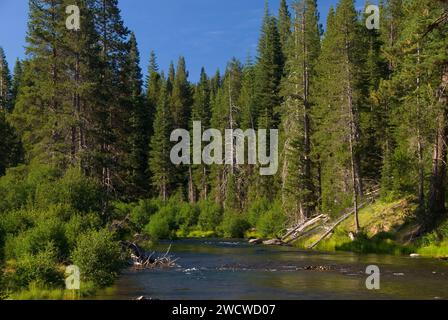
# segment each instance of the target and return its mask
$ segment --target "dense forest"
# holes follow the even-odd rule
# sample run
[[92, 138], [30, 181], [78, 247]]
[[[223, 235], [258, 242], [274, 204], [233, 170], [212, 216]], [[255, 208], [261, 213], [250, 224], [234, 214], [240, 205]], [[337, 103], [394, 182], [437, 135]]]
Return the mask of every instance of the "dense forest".
[[[151, 52], [146, 79], [142, 74], [137, 39], [122, 20], [117, 0], [30, 0], [26, 58], [17, 61], [12, 73], [0, 47], [0, 177], [0, 265], [2, 270], [0, 295], [37, 287], [57, 288], [63, 285], [63, 266], [73, 263], [79, 266], [89, 284], [85, 290], [110, 285], [126, 261], [118, 242], [140, 232], [152, 241], [165, 238], [209, 236], [232, 237], [279, 237], [285, 229], [324, 213], [335, 219], [353, 209], [353, 233], [361, 236], [364, 228], [358, 214], [370, 195], [375, 194], [375, 201], [391, 202], [407, 198], [413, 204], [416, 239], [432, 233], [436, 245], [445, 246], [448, 235], [446, 224], [448, 123], [448, 47], [447, 2], [439, 0], [380, 0], [380, 30], [365, 27], [369, 14], [356, 11], [354, 0], [341, 0], [329, 13], [324, 27], [321, 23], [316, 0], [281, 1], [278, 14], [273, 14], [266, 5], [256, 57], [241, 62], [233, 57], [225, 70], [208, 73], [203, 69], [198, 83], [191, 83], [184, 57], [170, 65], [166, 75], [159, 69], [156, 53]], [[279, 129], [279, 171], [273, 176], [259, 175], [259, 165], [239, 164], [207, 164], [174, 165], [169, 155], [176, 142], [170, 141], [171, 131], [180, 128], [192, 130], [194, 121], [201, 121], [203, 128], [228, 129]], [[65, 8], [74, 3], [81, 9], [81, 29], [67, 30]]]

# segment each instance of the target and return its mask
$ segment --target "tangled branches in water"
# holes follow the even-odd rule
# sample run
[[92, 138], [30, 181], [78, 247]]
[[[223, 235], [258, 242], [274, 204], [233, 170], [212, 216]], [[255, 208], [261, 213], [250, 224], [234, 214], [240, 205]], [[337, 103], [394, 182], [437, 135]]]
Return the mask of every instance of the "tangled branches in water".
[[163, 256], [156, 256], [156, 252], [153, 252], [148, 256], [145, 251], [140, 248], [137, 244], [129, 242], [123, 242], [123, 245], [132, 252], [131, 254], [131, 258], [133, 262], [134, 268], [139, 269], [163, 269], [177, 267], [176, 262], [179, 260], [174, 258], [169, 254], [171, 249], [171, 244]]

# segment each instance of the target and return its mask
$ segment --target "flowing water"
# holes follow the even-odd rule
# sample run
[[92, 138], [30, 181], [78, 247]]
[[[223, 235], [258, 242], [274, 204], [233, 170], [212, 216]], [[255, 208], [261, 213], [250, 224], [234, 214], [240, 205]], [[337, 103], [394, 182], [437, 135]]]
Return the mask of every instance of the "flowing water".
[[[178, 259], [178, 267], [168, 270], [150, 270], [138, 271], [130, 269], [124, 272], [117, 282], [115, 290], [97, 297], [99, 299], [134, 299], [139, 296], [156, 299], [195, 300], [241, 299], [252, 300], [343, 299], [448, 299], [448, 262], [434, 259], [415, 258], [380, 255], [360, 255], [349, 253], [327, 253], [302, 251], [294, 248], [282, 247], [252, 246], [243, 241], [231, 241], [198, 239], [174, 241], [170, 253]], [[377, 265], [381, 270], [380, 290], [367, 290], [366, 285], [366, 268], [370, 265]], [[165, 251], [170, 243], [161, 243], [158, 247], [159, 252]]]

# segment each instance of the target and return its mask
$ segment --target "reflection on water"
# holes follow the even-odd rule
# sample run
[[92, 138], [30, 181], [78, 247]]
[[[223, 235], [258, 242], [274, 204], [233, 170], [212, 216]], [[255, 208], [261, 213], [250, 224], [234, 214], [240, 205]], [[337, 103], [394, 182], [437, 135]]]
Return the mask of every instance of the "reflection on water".
[[[195, 300], [214, 299], [247, 299], [251, 300], [272, 299], [284, 300], [299, 299], [448, 299], [448, 263], [439, 260], [377, 255], [359, 255], [348, 253], [325, 253], [301, 251], [293, 248], [279, 247], [251, 246], [243, 242], [234, 241], [202, 240], [184, 240], [174, 242], [171, 251], [179, 260], [179, 267], [171, 270], [138, 271], [130, 270], [123, 273], [113, 293], [97, 297], [99, 299], [133, 299], [141, 295], [155, 299], [191, 299]], [[381, 291], [367, 291], [365, 284], [366, 277], [365, 270], [368, 265], [379, 265], [381, 272]], [[310, 271], [308, 266], [325, 266], [330, 271]], [[168, 243], [163, 243], [157, 248], [161, 253], [167, 249]]]

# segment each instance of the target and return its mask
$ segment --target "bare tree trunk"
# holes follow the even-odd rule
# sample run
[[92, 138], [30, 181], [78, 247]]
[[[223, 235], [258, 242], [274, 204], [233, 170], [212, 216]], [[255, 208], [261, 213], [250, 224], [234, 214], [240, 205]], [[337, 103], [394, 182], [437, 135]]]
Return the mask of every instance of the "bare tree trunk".
[[207, 177], [207, 169], [204, 164], [203, 171], [202, 183], [203, 187], [203, 199], [206, 200], [207, 200], [208, 196], [208, 192]]
[[447, 160], [448, 127], [448, 95], [447, 91], [448, 87], [448, 66], [445, 66], [444, 72], [442, 76], [442, 80], [438, 92], [439, 99], [442, 109], [438, 119], [438, 125], [435, 143], [434, 145], [433, 164], [428, 201], [428, 209], [429, 211], [426, 223], [429, 228], [433, 226], [435, 222], [446, 214], [446, 208], [445, 204], [446, 198], [446, 182]]
[[192, 170], [191, 166], [189, 166], [189, 177], [188, 188], [188, 192], [189, 202], [191, 203], [195, 203], [196, 200], [195, 195], [194, 185], [193, 181]]
[[303, 63], [303, 72], [304, 94], [303, 98], [304, 104], [304, 113], [303, 117], [304, 125], [304, 166], [303, 170], [304, 174], [304, 188], [306, 191], [305, 201], [303, 214], [305, 219], [310, 217], [315, 208], [312, 203], [312, 193], [314, 188], [311, 173], [311, 138], [310, 115], [310, 109], [311, 107], [309, 102], [310, 86], [310, 79], [308, 61], [308, 51], [306, 35], [306, 16], [304, 10], [303, 15], [302, 23], [303, 45], [303, 54], [304, 58]]
[[348, 111], [350, 119], [350, 123], [349, 128], [350, 128], [349, 141], [350, 152], [352, 184], [353, 194], [353, 203], [355, 218], [355, 222], [356, 234], [360, 231], [358, 204], [359, 199], [362, 195], [362, 188], [360, 168], [359, 158], [357, 150], [359, 142], [359, 120], [358, 111], [353, 99], [352, 75], [350, 70], [349, 49], [349, 45], [346, 40], [345, 52], [346, 56], [346, 64], [347, 88]]
[[[418, 191], [419, 209], [424, 209], [424, 205], [425, 200], [424, 195], [424, 169], [423, 148], [423, 144], [422, 140], [420, 127], [417, 128], [418, 158], [418, 172], [419, 178], [418, 187]], [[419, 94], [420, 88], [420, 76], [421, 75], [417, 74], [417, 116], [419, 120], [421, 115], [420, 98]], [[417, 62], [420, 66], [420, 47], [418, 44], [417, 57]]]

